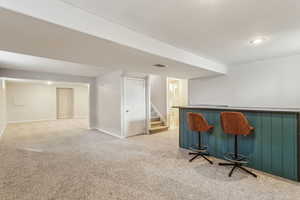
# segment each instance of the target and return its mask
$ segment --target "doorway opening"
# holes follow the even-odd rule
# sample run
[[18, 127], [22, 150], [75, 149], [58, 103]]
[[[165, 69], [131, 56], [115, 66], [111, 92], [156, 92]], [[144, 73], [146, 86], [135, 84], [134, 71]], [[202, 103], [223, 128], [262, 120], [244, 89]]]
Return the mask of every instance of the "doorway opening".
[[124, 137], [129, 137], [148, 133], [147, 132], [147, 83], [146, 78], [124, 77], [124, 100], [123, 104], [124, 116]]
[[188, 80], [156, 75], [145, 75], [144, 77], [128, 76], [123, 77], [123, 99], [122, 106], [123, 104], [122, 113], [122, 137], [127, 137], [144, 134], [152, 134], [166, 131], [169, 129], [179, 129], [179, 115], [178, 108], [174, 108], [174, 106], [184, 106], [188, 105]]
[[74, 89], [72, 88], [56, 88], [57, 107], [57, 119], [72, 119], [74, 116]]
[[173, 107], [176, 106], [184, 106], [188, 105], [188, 81], [184, 79], [179, 79], [167, 77], [167, 109], [168, 121], [169, 129], [178, 129], [179, 127], [179, 109]]

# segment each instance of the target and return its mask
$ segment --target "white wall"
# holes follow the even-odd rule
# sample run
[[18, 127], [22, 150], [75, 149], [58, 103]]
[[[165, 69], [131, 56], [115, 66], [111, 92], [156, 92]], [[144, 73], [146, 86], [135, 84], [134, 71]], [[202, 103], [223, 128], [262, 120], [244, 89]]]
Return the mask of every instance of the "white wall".
[[98, 100], [97, 104], [98, 110], [97, 108], [98, 113], [97, 128], [102, 131], [120, 137], [122, 136], [122, 121], [121, 123], [122, 115], [121, 111], [122, 105], [122, 93], [123, 89], [122, 80], [122, 76], [123, 72], [121, 71], [117, 71], [110, 73], [106, 74], [97, 78], [97, 96], [98, 94], [97, 100]]
[[97, 94], [96, 79], [93, 77], [76, 76], [70, 75], [65, 75], [52, 73], [38, 72], [19, 70], [8, 69], [0, 68], [0, 77], [7, 78], [23, 79], [40, 80], [44, 80], [48, 81], [49, 80], [59, 82], [81, 83], [84, 83], [89, 84], [89, 108], [90, 106], [89, 113], [89, 124], [91, 128], [95, 128], [97, 123], [97, 119], [98, 115], [97, 110]]
[[[73, 86], [75, 87], [70, 87], [74, 89], [74, 117], [77, 118], [86, 118], [86, 120], [89, 116], [89, 91], [88, 86]], [[68, 88], [70, 88], [69, 86]]]
[[56, 92], [56, 88], [73, 88], [74, 94], [74, 118], [88, 118], [89, 113], [88, 110], [88, 88], [87, 86], [64, 84], [58, 84], [48, 85], [44, 83], [17, 82], [8, 81], [6, 86], [7, 90], [7, 117], [9, 122], [35, 121], [42, 120], [55, 120], [57, 117], [56, 109], [57, 111]]
[[6, 115], [6, 88], [5, 81], [0, 79], [0, 136], [2, 135], [6, 127], [7, 122]]
[[154, 75], [150, 75], [150, 100], [152, 104], [156, 107], [162, 116], [166, 119], [167, 119], [167, 77], [163, 76]]
[[259, 106], [282, 107], [300, 107], [300, 55], [281, 58], [276, 58], [274, 59], [236, 66], [232, 66], [229, 71], [228, 75], [208, 78], [189, 80], [189, 97], [191, 105], [200, 104], [218, 104], [238, 106]]

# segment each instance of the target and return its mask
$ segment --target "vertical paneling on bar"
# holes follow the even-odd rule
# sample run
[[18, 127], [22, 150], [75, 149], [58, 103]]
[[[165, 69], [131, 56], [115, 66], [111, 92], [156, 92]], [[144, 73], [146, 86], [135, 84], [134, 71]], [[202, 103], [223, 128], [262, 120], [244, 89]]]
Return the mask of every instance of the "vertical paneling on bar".
[[[214, 134], [211, 133], [209, 136], [209, 142], [208, 147], [209, 153], [210, 151], [212, 155], [215, 155], [216, 153], [216, 147], [215, 149], [216, 140]], [[210, 111], [209, 113], [208, 122], [210, 124], [215, 124], [214, 113]], [[214, 129], [213, 132], [215, 131]], [[214, 128], [215, 130], [215, 127]]]
[[[295, 134], [297, 131], [297, 116], [294, 114], [287, 114], [283, 119], [283, 134], [282, 141], [284, 149], [283, 150], [283, 172], [284, 176], [289, 177], [293, 177], [297, 176], [297, 172], [296, 167], [293, 169], [290, 168], [290, 163], [293, 163], [293, 165], [297, 165], [297, 152], [295, 151], [295, 147], [296, 145], [294, 141], [297, 141], [297, 134]], [[286, 137], [287, 135], [291, 135], [291, 137]], [[289, 156], [291, 155], [296, 155], [294, 156]]]
[[250, 162], [249, 161], [249, 166], [256, 166], [256, 155], [255, 155], [257, 151], [256, 150], [259, 146], [256, 141], [257, 136], [259, 133], [259, 127], [256, 120], [258, 117], [256, 113], [250, 112], [249, 113], [245, 113], [249, 122], [255, 129], [251, 134], [244, 137], [243, 138], [243, 145], [244, 145], [242, 149], [244, 149], [244, 152], [240, 152], [243, 154], [247, 156]]
[[180, 122], [179, 127], [179, 146], [182, 148], [184, 148], [183, 142], [184, 134], [183, 129], [184, 131], [183, 127], [184, 128], [182, 124], [184, 117], [183, 119], [182, 113], [185, 112], [181, 109], [179, 109], [179, 124]]
[[271, 145], [272, 145], [271, 128], [271, 114], [269, 113], [263, 113], [261, 114], [262, 122], [261, 126], [262, 138], [262, 169], [263, 171], [271, 173], [271, 154], [272, 150]]
[[183, 136], [183, 143], [182, 143], [184, 148], [188, 148], [188, 143], [187, 139], [188, 141], [188, 136], [187, 134], [188, 130], [186, 126], [186, 121], [187, 119], [185, 115], [186, 114], [185, 110], [182, 110], [182, 115], [181, 113], [182, 118], [182, 122], [180, 122], [183, 127], [182, 131], [184, 132], [182, 132]]
[[251, 159], [253, 163], [253, 166], [256, 166], [256, 169], [262, 170], [262, 154], [263, 142], [262, 121], [261, 113], [253, 113], [253, 115], [251, 117], [250, 122], [253, 127], [255, 127], [255, 130], [253, 136], [254, 150], [252, 156], [251, 154]]
[[[244, 112], [250, 123], [255, 129], [253, 134], [239, 137], [239, 149], [240, 153], [247, 155], [250, 160], [249, 166], [256, 169], [294, 180], [298, 180], [298, 133], [298, 115], [291, 113], [252, 112]], [[203, 144], [207, 144], [211, 155], [222, 159], [225, 152], [233, 152], [234, 137], [223, 133], [220, 122], [220, 111], [216, 110], [184, 109], [180, 109], [180, 139], [179, 143], [180, 147], [188, 149], [190, 146], [198, 144], [198, 134], [188, 131], [187, 112], [195, 112], [202, 113], [211, 125], [214, 125], [214, 129], [212, 133], [204, 133], [202, 138]]]
[[272, 125], [271, 130], [272, 134], [271, 135], [271, 144], [272, 142], [271, 149], [271, 169], [272, 173], [279, 176], [282, 170], [282, 140], [283, 142], [282, 133], [282, 115], [277, 113], [272, 113], [271, 122]]
[[[202, 138], [203, 140], [202, 141], [204, 145], [208, 146], [209, 142], [209, 134], [211, 133], [204, 133], [203, 135], [202, 133]], [[207, 118], [208, 120], [208, 111], [204, 111], [206, 112], [203, 112], [203, 114], [206, 120]]]
[[223, 132], [221, 128], [220, 117], [220, 112], [215, 111], [214, 114], [215, 123], [213, 124], [215, 127], [213, 134], [215, 137], [216, 158], [217, 157], [221, 158], [224, 154], [223, 153], [223, 142], [225, 138], [224, 137]]
[[294, 170], [298, 181], [300, 181], [300, 113], [297, 113], [296, 117], [297, 117], [295, 128], [297, 133], [296, 134], [295, 138], [294, 138], [296, 142], [295, 145], [294, 149], [295, 155], [295, 161], [297, 165], [297, 168]]

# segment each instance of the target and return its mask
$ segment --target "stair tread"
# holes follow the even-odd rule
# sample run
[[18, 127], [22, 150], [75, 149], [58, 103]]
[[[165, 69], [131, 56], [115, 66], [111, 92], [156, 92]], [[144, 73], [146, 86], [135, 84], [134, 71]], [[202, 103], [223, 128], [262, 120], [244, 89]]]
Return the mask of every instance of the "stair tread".
[[160, 117], [157, 117], [153, 118], [152, 116], [151, 121], [151, 122], [158, 121], [160, 121]]
[[155, 125], [162, 124], [164, 122], [160, 121], [153, 121], [152, 120], [151, 125]]
[[159, 130], [168, 128], [168, 126], [157, 126], [155, 127], [151, 127], [150, 130], [151, 131]]

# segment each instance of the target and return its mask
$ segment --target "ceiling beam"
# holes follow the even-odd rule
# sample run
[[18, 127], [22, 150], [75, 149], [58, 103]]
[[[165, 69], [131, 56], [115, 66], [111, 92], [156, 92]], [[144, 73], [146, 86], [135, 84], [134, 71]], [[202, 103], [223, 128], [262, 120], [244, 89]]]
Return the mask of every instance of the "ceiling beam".
[[107, 40], [145, 52], [192, 66], [211, 71], [222, 74], [227, 73], [227, 67], [221, 63], [211, 60], [202, 57], [183, 50], [170, 45], [150, 37], [144, 35], [129, 29], [123, 26], [116, 24], [77, 8], [58, 0], [45, 1], [27, 0], [1, 0], [0, 6], [6, 9], [21, 13], [35, 18], [55, 24], [84, 33], [103, 39]]

